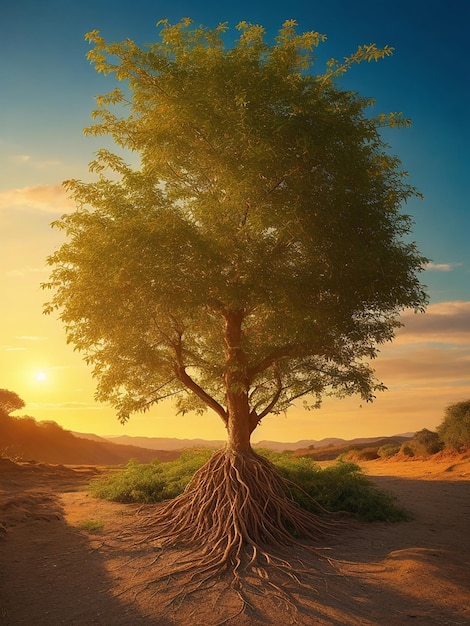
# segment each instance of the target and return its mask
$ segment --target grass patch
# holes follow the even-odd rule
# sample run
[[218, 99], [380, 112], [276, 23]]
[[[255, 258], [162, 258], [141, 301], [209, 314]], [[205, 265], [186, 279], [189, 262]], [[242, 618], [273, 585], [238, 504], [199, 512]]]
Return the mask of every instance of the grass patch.
[[104, 528], [104, 523], [101, 521], [89, 519], [84, 521], [79, 524], [79, 528], [93, 534], [97, 534], [102, 532]]
[[[398, 506], [393, 495], [381, 490], [366, 477], [359, 466], [353, 463], [340, 461], [329, 467], [322, 470], [312, 459], [305, 457], [295, 457], [287, 453], [279, 453], [258, 449], [257, 452], [272, 462], [283, 476], [299, 487], [291, 489], [291, 496], [299, 505], [308, 510], [317, 511], [305, 492], [327, 510], [348, 512], [365, 521], [397, 521], [409, 519], [406, 512]], [[212, 450], [186, 450], [178, 459], [170, 462], [162, 462], [155, 460], [149, 464], [140, 464], [135, 461], [130, 461], [123, 470], [91, 481], [90, 488], [93, 495], [100, 498], [125, 503], [155, 503], [173, 498], [182, 492], [194, 474], [213, 454]]]

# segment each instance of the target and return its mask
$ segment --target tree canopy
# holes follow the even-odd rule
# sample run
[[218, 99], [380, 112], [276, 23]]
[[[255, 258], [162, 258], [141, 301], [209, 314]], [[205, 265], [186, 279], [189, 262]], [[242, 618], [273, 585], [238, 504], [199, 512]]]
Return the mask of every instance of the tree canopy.
[[458, 402], [446, 407], [444, 418], [437, 430], [439, 436], [447, 447], [458, 451], [470, 448], [470, 399], [467, 400]]
[[383, 343], [393, 338], [402, 309], [422, 310], [427, 299], [417, 277], [425, 261], [410, 238], [411, 220], [402, 210], [403, 203], [417, 192], [409, 185], [397, 157], [391, 156], [379, 133], [384, 125], [408, 124], [398, 114], [370, 116], [371, 100], [338, 87], [338, 79], [353, 63], [380, 59], [392, 51], [364, 45], [342, 63], [331, 59], [323, 73], [315, 73], [314, 49], [325, 37], [315, 32], [297, 34], [295, 21], [285, 22], [272, 45], [261, 27], [242, 22], [234, 45], [226, 46], [227, 26], [194, 28], [188, 19], [177, 24], [159, 23], [159, 41], [142, 49], [133, 42], [107, 43], [96, 30], [87, 35], [94, 46], [88, 56], [100, 73], [112, 74], [126, 85], [98, 98], [95, 124], [86, 132], [108, 136], [141, 161], [136, 168], [109, 150], [99, 150], [90, 168], [98, 177], [92, 182], [69, 180], [66, 185], [78, 208], [54, 224], [65, 231], [68, 240], [48, 259], [53, 271], [47, 286], [55, 291], [45, 311], [59, 311], [69, 339], [86, 357], [97, 380], [97, 399], [113, 403], [122, 421], [167, 397], [174, 397], [180, 412], [213, 409], [227, 426], [228, 443], [197, 472], [184, 492], [141, 523], [145, 540], [158, 538], [158, 546], [187, 545], [191, 552], [185, 559], [178, 554], [166, 584], [181, 584], [181, 597], [210, 585], [228, 567], [233, 572], [232, 586], [247, 607], [242, 578], [251, 575], [267, 580], [289, 604], [287, 588], [268, 572], [292, 576], [289, 555], [275, 553], [303, 538], [314, 540], [331, 528], [329, 521], [299, 506], [291, 497], [292, 487], [268, 461], [251, 450], [250, 435], [268, 413], [284, 411], [298, 398], [304, 398], [306, 406], [317, 406], [324, 394], [359, 394], [368, 401], [384, 386], [376, 380], [370, 363]]
[[16, 392], [11, 391], [7, 389], [0, 389], [0, 414], [8, 415], [12, 412], [21, 409], [25, 406], [25, 403]]
[[58, 309], [70, 342], [83, 352], [97, 380], [97, 399], [113, 403], [121, 420], [173, 395], [179, 411], [214, 409], [232, 433], [232, 423], [243, 424], [243, 442], [267, 414], [286, 410], [300, 396], [308, 407], [317, 406], [324, 394], [359, 394], [368, 401], [384, 386], [375, 379], [370, 363], [383, 343], [393, 338], [402, 309], [423, 310], [427, 298], [417, 276], [425, 261], [409, 238], [412, 219], [401, 210], [408, 197], [418, 194], [380, 136], [382, 126], [407, 125], [401, 114], [370, 115], [372, 100], [338, 86], [338, 78], [355, 62], [378, 60], [391, 53], [390, 47], [362, 46], [342, 63], [332, 59], [322, 73], [316, 73], [314, 50], [326, 37], [316, 32], [298, 34], [294, 20], [285, 22], [271, 45], [262, 27], [242, 22], [234, 45], [226, 45], [227, 25], [209, 29], [184, 20], [177, 24], [159, 22], [159, 41], [142, 49], [133, 42], [107, 43], [96, 30], [86, 36], [94, 46], [88, 55], [99, 73], [112, 74], [126, 85], [97, 98], [96, 123], [85, 131], [94, 135], [109, 135], [117, 145], [138, 154], [141, 166], [132, 168], [122, 156], [100, 149], [90, 167], [98, 176], [94, 182], [70, 180], [65, 183], [78, 208], [54, 224], [67, 234], [68, 241], [48, 259], [53, 271], [47, 286], [55, 291], [46, 311]]

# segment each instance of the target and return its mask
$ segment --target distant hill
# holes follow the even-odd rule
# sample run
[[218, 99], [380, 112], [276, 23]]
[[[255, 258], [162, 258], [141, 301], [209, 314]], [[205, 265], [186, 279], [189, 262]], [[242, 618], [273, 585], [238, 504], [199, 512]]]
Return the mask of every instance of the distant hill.
[[[156, 458], [164, 462], [176, 458], [182, 449], [203, 447], [219, 449], [225, 445], [225, 441], [217, 440], [162, 438], [121, 436], [104, 438], [90, 433], [69, 432], [52, 421], [38, 422], [33, 417], [15, 417], [0, 413], [0, 456], [57, 464], [122, 465], [133, 459], [146, 464]], [[413, 432], [391, 437], [377, 437], [348, 440], [337, 438], [327, 438], [320, 440], [301, 440], [297, 442], [282, 442], [265, 440], [258, 442], [253, 446], [279, 451], [291, 451], [297, 455], [304, 455], [319, 460], [335, 459], [341, 454], [352, 449], [361, 449], [367, 447], [379, 447], [388, 443], [401, 443], [413, 437]]]
[[404, 442], [413, 438], [412, 434], [399, 435], [388, 437], [362, 438], [345, 441], [338, 443], [332, 443], [321, 446], [313, 446], [297, 449], [293, 451], [295, 456], [306, 456], [317, 461], [332, 460], [336, 459], [341, 455], [354, 450], [358, 450], [371, 449], [375, 455], [377, 450], [384, 445], [393, 444], [400, 445]]
[[[401, 435], [396, 435], [390, 438], [384, 437], [357, 438], [352, 440], [347, 440], [339, 438], [325, 438], [321, 440], [300, 440], [296, 442], [282, 442], [267, 440], [263, 440], [253, 444], [254, 447], [263, 448], [278, 451], [292, 451], [329, 448], [355, 447], [371, 445], [378, 441], [386, 440], [387, 442], [399, 440], [403, 441], [412, 438], [415, 433], [408, 433]], [[135, 437], [124, 435], [120, 436], [106, 437], [105, 440], [116, 443], [141, 447], [149, 449], [173, 451], [185, 449], [203, 447], [220, 449], [227, 442], [220, 440], [186, 439], [155, 437]], [[75, 433], [81, 437], [88, 437], [95, 438], [95, 435], [87, 435]]]
[[123, 435], [121, 436], [114, 436], [106, 437], [106, 440], [118, 444], [137, 446], [149, 449], [160, 450], [173, 451], [191, 448], [199, 448], [199, 447], [220, 449], [225, 445], [225, 441], [217, 440], [189, 439], [150, 437], [135, 437]]
[[[221, 449], [227, 441], [221, 440], [185, 439], [158, 437], [136, 437], [125, 435], [120, 436], [110, 436], [105, 438], [105, 440], [121, 444], [139, 446], [149, 449], [164, 450], [177, 450], [202, 447]], [[277, 451], [294, 450], [302, 448], [307, 448], [312, 445], [318, 446], [325, 445], [346, 443], [345, 440], [337, 438], [328, 438], [320, 441], [312, 440], [301, 440], [297, 442], [291, 443], [264, 440], [254, 444], [254, 447], [264, 448]], [[95, 435], [88, 435], [75, 433], [77, 436], [95, 438]]]
[[162, 461], [172, 460], [179, 455], [175, 452], [164, 450], [147, 449], [130, 445], [119, 445], [102, 438], [92, 435], [86, 437], [78, 436], [69, 431], [65, 430], [53, 421], [38, 422], [31, 417], [14, 417], [0, 413], [0, 455], [15, 459], [32, 460], [40, 462], [56, 464], [99, 465], [120, 465], [126, 463], [132, 458], [145, 464], [156, 458]]

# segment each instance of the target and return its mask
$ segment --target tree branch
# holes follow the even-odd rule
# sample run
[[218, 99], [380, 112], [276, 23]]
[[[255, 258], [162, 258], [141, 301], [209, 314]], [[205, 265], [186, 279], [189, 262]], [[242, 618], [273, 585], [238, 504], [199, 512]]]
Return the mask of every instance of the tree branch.
[[276, 363], [274, 367], [276, 378], [276, 384], [277, 382], [276, 390], [271, 400], [259, 414], [257, 412], [254, 408], [250, 414], [250, 433], [252, 433], [262, 419], [271, 412], [274, 407], [278, 401], [280, 397], [283, 390], [281, 377], [278, 365]]
[[183, 366], [178, 366], [175, 371], [176, 376], [185, 386], [202, 400], [207, 406], [211, 408], [222, 418], [223, 422], [227, 425], [228, 421], [228, 417], [225, 409], [189, 376]]
[[180, 333], [178, 341], [173, 343], [172, 346], [175, 352], [176, 359], [175, 368], [175, 376], [182, 383], [208, 406], [214, 410], [222, 419], [226, 426], [228, 423], [228, 415], [224, 408], [197, 383], [186, 371], [183, 359], [183, 355], [182, 338]]

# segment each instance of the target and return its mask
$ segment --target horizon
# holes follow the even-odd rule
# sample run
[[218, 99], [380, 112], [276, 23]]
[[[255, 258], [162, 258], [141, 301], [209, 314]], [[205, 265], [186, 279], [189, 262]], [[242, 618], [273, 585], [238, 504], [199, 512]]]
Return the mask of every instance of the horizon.
[[[414, 198], [403, 209], [414, 221], [413, 237], [421, 253], [432, 260], [421, 275], [431, 302], [425, 314], [403, 313], [403, 324], [392, 344], [385, 344], [374, 364], [377, 378], [389, 388], [367, 406], [357, 397], [325, 398], [322, 408], [305, 412], [300, 402], [285, 414], [268, 416], [253, 434], [253, 439], [291, 442], [332, 437], [349, 439], [373, 436], [371, 432], [415, 432], [424, 428], [432, 430], [441, 422], [447, 405], [470, 398], [470, 248], [467, 241], [470, 224], [467, 161], [469, 87], [464, 83], [466, 32], [470, 9], [459, 2], [398, 1], [392, 14], [387, 4], [364, 0], [355, 7], [347, 0], [328, 6], [313, 7], [299, 0], [289, 4], [241, 1], [234, 6], [213, 8], [211, 0], [203, 0], [189, 12], [195, 23], [212, 24], [228, 21], [232, 37], [235, 25], [242, 20], [263, 24], [272, 37], [285, 19], [297, 19], [300, 32], [315, 29], [329, 37], [317, 52], [320, 69], [328, 57], [342, 58], [370, 41], [395, 47], [394, 55], [378, 63], [356, 67], [338, 84], [376, 99], [376, 111], [401, 111], [414, 122], [411, 128], [384, 131], [384, 136], [409, 173], [409, 182], [424, 194], [424, 201]], [[87, 62], [85, 32], [98, 28], [107, 40], [133, 39], [140, 44], [156, 39], [155, 22], [165, 17], [174, 23], [188, 14], [186, 2], [160, 3], [157, 9], [150, 0], [137, 0], [132, 6], [117, 0], [110, 11], [105, 0], [85, 1], [78, 6], [66, 6], [58, 0], [47, 0], [39, 6], [32, 0], [20, 0], [4, 9], [3, 63], [0, 72], [6, 95], [2, 103], [0, 207], [3, 228], [0, 233], [0, 290], [4, 295], [0, 316], [0, 386], [15, 392], [26, 402], [24, 411], [39, 421], [53, 420], [68, 430], [135, 436], [225, 440], [225, 427], [215, 414], [176, 416], [172, 403], [161, 403], [146, 413], [133, 415], [125, 426], [120, 425], [112, 408], [94, 402], [95, 383], [89, 368], [66, 341], [61, 321], [52, 316], [44, 317], [41, 308], [48, 295], [38, 287], [49, 275], [44, 259], [63, 243], [61, 232], [50, 230], [50, 223], [73, 208], [60, 184], [66, 178], [92, 179], [87, 169], [96, 149], [108, 146], [104, 138], [85, 138], [81, 130], [89, 124], [95, 96], [108, 90], [105, 80]]]

